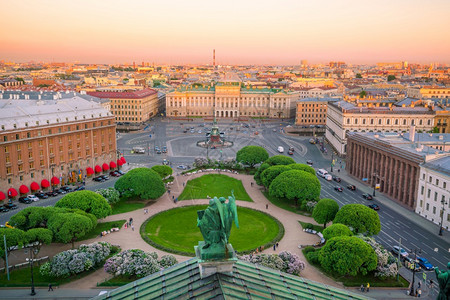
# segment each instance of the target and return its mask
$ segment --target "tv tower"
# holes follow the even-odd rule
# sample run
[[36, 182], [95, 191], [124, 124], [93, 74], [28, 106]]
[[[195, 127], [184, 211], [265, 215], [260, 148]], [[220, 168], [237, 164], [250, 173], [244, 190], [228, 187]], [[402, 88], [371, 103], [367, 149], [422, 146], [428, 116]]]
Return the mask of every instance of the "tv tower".
[[213, 49], [213, 66], [215, 69], [215, 49]]

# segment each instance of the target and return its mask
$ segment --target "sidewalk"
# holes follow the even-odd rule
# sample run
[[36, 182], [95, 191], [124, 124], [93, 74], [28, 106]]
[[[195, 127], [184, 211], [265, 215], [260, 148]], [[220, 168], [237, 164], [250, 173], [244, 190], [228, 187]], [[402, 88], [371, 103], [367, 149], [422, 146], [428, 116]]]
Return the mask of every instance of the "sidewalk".
[[3, 288], [0, 290], [1, 300], [18, 299], [26, 300], [31, 299], [89, 299], [98, 295], [102, 291], [107, 291], [112, 290], [111, 288], [81, 289], [65, 289], [53, 287], [54, 291], [48, 291], [48, 288], [35, 288], [36, 296], [30, 296], [31, 288], [15, 288], [13, 289]]

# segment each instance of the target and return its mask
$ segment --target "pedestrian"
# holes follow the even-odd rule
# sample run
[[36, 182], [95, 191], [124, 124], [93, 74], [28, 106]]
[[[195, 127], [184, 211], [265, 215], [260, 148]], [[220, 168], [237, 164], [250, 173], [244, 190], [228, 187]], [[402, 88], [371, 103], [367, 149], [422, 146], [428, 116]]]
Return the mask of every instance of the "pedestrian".
[[279, 244], [277, 241], [276, 246], [278, 249]]
[[370, 285], [368, 282], [366, 288], [367, 292], [369, 292]]
[[168, 194], [169, 196], [170, 194], [170, 189], [167, 190]]
[[185, 182], [183, 182], [183, 188], [185, 186]]
[[418, 283], [418, 289], [422, 288], [421, 287], [421, 279]]
[[364, 284], [361, 284], [360, 290], [362, 291], [360, 292], [364, 292], [365, 288], [364, 289]]
[[418, 290], [418, 297], [421, 297], [421, 294], [422, 292], [420, 288]]
[[416, 289], [415, 292], [415, 297], [418, 297], [418, 289]]
[[178, 202], [178, 198], [176, 198], [175, 201], [176, 204]]
[[266, 204], [266, 209], [268, 209], [268, 204]]
[[276, 244], [273, 245], [273, 249], [275, 252], [276, 248]]
[[124, 228], [126, 229], [127, 228], [127, 224], [129, 223], [125, 222]]
[[253, 182], [251, 182], [251, 187], [253, 187]]
[[134, 231], [134, 226], [135, 225], [131, 224], [132, 231]]
[[48, 291], [53, 291], [52, 285], [50, 282], [48, 286]]
[[433, 285], [434, 283], [432, 279], [430, 279], [430, 291], [433, 287]]
[[338, 168], [338, 173], [340, 173], [340, 168]]

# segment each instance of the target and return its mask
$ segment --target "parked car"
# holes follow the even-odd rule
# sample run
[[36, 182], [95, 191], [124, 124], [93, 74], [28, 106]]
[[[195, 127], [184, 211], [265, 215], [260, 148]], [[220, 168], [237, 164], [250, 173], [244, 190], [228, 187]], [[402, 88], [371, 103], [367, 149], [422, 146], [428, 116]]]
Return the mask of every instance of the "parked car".
[[37, 192], [39, 193], [35, 193], [35, 196], [39, 198], [40, 199], [48, 199], [48, 196], [41, 192]]
[[369, 205], [368, 206], [368, 207], [376, 211], [377, 211], [381, 208], [376, 204], [371, 204]]
[[337, 182], [341, 182], [341, 178], [339, 177], [333, 176], [333, 180]]
[[162, 154], [162, 151], [161, 150], [157, 150], [156, 153], [158, 154]]
[[100, 177], [101, 177], [105, 180], [109, 180], [109, 177], [106, 175], [100, 175]]
[[188, 168], [184, 165], [181, 165], [177, 166], [177, 169], [185, 170]]
[[118, 172], [120, 175], [124, 175], [127, 173], [120, 170], [117, 170], [117, 174]]
[[19, 207], [15, 204], [11, 203], [6, 203], [8, 204], [4, 204], [4, 207], [10, 210], [13, 210], [18, 208]]
[[311, 166], [313, 165], [313, 161], [311, 160], [307, 160], [306, 163]]
[[116, 171], [111, 171], [109, 174], [110, 176], [115, 177], [120, 177], [121, 175]]
[[414, 268], [416, 272], [421, 271], [422, 268], [421, 267], [418, 260], [415, 260], [409, 257], [405, 257], [404, 260], [404, 265], [409, 269], [411, 269], [411, 264], [414, 263]]
[[48, 191], [50, 192], [46, 192], [45, 194], [50, 197], [53, 197], [58, 195], [58, 193], [54, 191]]
[[289, 155], [293, 155], [295, 153], [293, 151], [289, 150], [288, 153]]
[[27, 198], [31, 200], [32, 201], [39, 201], [39, 198], [37, 196], [33, 195], [27, 195]]
[[3, 206], [0, 206], [0, 212], [4, 213], [2, 212], [8, 212], [9, 210], [9, 209]]
[[85, 186], [83, 185], [81, 185], [75, 188], [74, 189], [73, 191], [78, 191], [85, 190]]
[[355, 185], [353, 185], [349, 184], [348, 186], [347, 184], [347, 188], [353, 191], [357, 190], [356, 189]]
[[[167, 153], [167, 147], [165, 146], [162, 147], [162, 152], [165, 153]], [[201, 133], [201, 132], [200, 131], [200, 133]]]
[[60, 188], [68, 193], [72, 191], [72, 188], [68, 186], [64, 186], [62, 187]]
[[403, 259], [409, 256], [409, 254], [405, 249], [401, 248], [398, 246], [393, 246], [392, 249], [392, 253], [396, 255], [400, 252], [401, 259], [402, 257]]
[[20, 202], [25, 204], [29, 204], [29, 203], [33, 202], [33, 201], [26, 197], [21, 197], [17, 200]]
[[104, 182], [105, 180], [103, 177], [99, 176], [95, 177], [94, 176], [93, 180], [99, 182]]
[[289, 147], [289, 151], [290, 151], [294, 152], [295, 150], [293, 146], [291, 146]]
[[420, 266], [424, 269], [428, 271], [430, 270], [434, 270], [434, 267], [426, 258], [422, 257], [417, 257], [418, 262]]
[[366, 199], [367, 200], [373, 200], [373, 196], [367, 193], [363, 194], [362, 193], [362, 197]]
[[339, 192], [343, 192], [343, 188], [339, 186], [335, 186], [334, 189]]
[[54, 192], [56, 192], [58, 194], [66, 194], [67, 192], [65, 190], [61, 189], [55, 189]]

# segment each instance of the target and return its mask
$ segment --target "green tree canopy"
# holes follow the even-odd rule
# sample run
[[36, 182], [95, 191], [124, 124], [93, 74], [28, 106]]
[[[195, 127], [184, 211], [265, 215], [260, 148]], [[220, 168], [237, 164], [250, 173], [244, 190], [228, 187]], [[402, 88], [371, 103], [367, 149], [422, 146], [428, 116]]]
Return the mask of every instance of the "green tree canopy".
[[38, 227], [46, 228], [48, 219], [54, 214], [57, 213], [67, 212], [66, 209], [51, 207], [41, 207], [37, 206], [35, 207], [27, 207], [17, 213], [11, 217], [9, 222], [11, 226], [24, 230], [28, 230], [32, 228], [40, 228]]
[[283, 172], [291, 170], [292, 169], [288, 166], [284, 165], [273, 165], [275, 166], [271, 166], [262, 172], [260, 176], [262, 184], [267, 188], [268, 188], [274, 179]]
[[164, 184], [160, 176], [154, 171], [148, 168], [137, 168], [129, 171], [124, 175], [117, 180], [114, 186], [122, 195], [129, 198], [132, 197], [138, 197], [141, 199], [157, 199], [165, 193], [165, 189]]
[[269, 157], [267, 150], [262, 147], [258, 146], [250, 145], [251, 146], [246, 146], [240, 149], [236, 154], [236, 161], [248, 166], [252, 167], [257, 164], [261, 163], [267, 160]]
[[164, 165], [156, 165], [151, 168], [151, 170], [152, 170], [159, 174], [159, 176], [163, 179], [167, 177], [168, 176], [172, 175], [173, 171], [173, 170], [170, 166]]
[[48, 222], [48, 227], [54, 234], [55, 241], [65, 243], [72, 242], [72, 250], [74, 247], [74, 243], [77, 239], [82, 237], [94, 228], [95, 228], [96, 224], [93, 224], [91, 219], [89, 217], [77, 214], [57, 213], [50, 218]]
[[316, 174], [315, 169], [310, 166], [306, 164], [300, 164], [297, 163], [293, 164], [289, 164], [288, 167], [295, 170], [300, 170], [308, 172], [315, 176]]
[[79, 209], [83, 211], [94, 215], [98, 218], [104, 218], [111, 214], [112, 212], [111, 206], [110, 206], [105, 198], [99, 194], [88, 190], [79, 191], [67, 194], [55, 204], [55, 207], [68, 208]]
[[272, 156], [264, 162], [272, 166], [273, 165], [286, 165], [295, 164], [295, 162], [293, 158], [287, 156], [281, 155], [275, 155], [277, 156]]
[[[6, 249], [9, 257], [10, 251], [11, 251], [13, 247], [17, 246], [22, 247], [25, 242], [26, 242], [25, 235], [24, 231], [21, 230], [16, 228], [0, 228], [0, 235], [1, 239], [0, 246], [0, 257], [5, 261], [6, 261], [5, 254], [5, 247], [3, 235], [4, 236], [6, 237]], [[5, 274], [6, 272], [6, 267], [5, 269]]]
[[25, 239], [27, 243], [32, 244], [33, 244], [33, 248], [37, 250], [36, 256], [38, 254], [40, 250], [42, 245], [45, 244], [47, 245], [51, 243], [53, 239], [53, 234], [51, 230], [44, 228], [34, 228], [25, 232]]
[[358, 234], [359, 233], [370, 236], [378, 234], [381, 229], [380, 220], [377, 212], [364, 205], [360, 204], [347, 204], [342, 207], [336, 215], [333, 223], [340, 223], [346, 225], [351, 229], [354, 234]]
[[282, 173], [273, 180], [269, 188], [270, 195], [279, 198], [286, 198], [290, 200], [296, 200], [300, 202], [311, 200], [315, 201], [319, 198], [321, 186], [319, 181], [317, 177], [307, 172], [298, 170], [291, 170]]
[[262, 182], [260, 176], [263, 171], [270, 167], [270, 165], [266, 163], [262, 163], [256, 172], [254, 176], [254, 178], [256, 182], [258, 185], [262, 185]]
[[313, 211], [312, 216], [316, 222], [320, 224], [324, 224], [324, 228], [325, 228], [327, 223], [334, 220], [334, 219], [336, 215], [339, 210], [339, 206], [337, 202], [335, 200], [327, 198], [323, 198], [316, 204]]
[[335, 237], [327, 241], [325, 245], [319, 252], [319, 262], [324, 269], [330, 272], [335, 272], [341, 275], [347, 275], [356, 276], [359, 274], [365, 275], [370, 271], [375, 270], [377, 266], [377, 257], [372, 247], [362, 240], [357, 237], [351, 236], [338, 236], [340, 237]]
[[327, 228], [323, 231], [323, 235], [326, 240], [339, 236], [352, 236], [353, 234], [349, 228], [346, 225], [337, 223], [335, 224], [333, 224]]
[[388, 82], [396, 79], [395, 75], [388, 75], [387, 80]]
[[363, 92], [362, 90], [359, 94], [359, 98], [364, 98], [367, 94], [367, 92], [363, 90]]
[[362, 78], [362, 75], [359, 73], [357, 73], [356, 76], [356, 78]]

